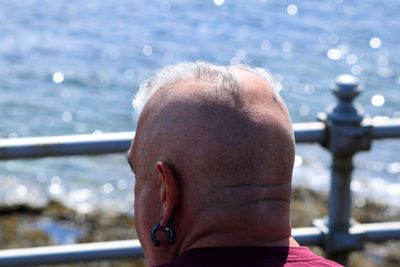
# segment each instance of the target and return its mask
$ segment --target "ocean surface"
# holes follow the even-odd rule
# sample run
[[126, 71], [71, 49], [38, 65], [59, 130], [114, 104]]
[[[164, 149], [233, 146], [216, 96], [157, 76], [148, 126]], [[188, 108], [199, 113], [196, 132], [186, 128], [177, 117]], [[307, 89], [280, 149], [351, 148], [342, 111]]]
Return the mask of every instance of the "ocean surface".
[[[294, 122], [316, 121], [316, 112], [324, 111], [327, 105], [336, 101], [328, 88], [337, 75], [348, 72], [354, 75], [365, 85], [365, 90], [357, 100], [371, 117], [400, 118], [400, 2], [389, 0], [376, 1], [318, 0], [303, 1], [261, 0], [242, 1], [226, 0], [191, 1], [187, 0], [148, 0], [124, 1], [100, 0], [78, 1], [0, 0], [0, 138], [7, 138], [126, 131], [135, 130], [135, 121], [132, 115], [131, 100], [141, 81], [163, 66], [183, 61], [202, 60], [222, 64], [244, 63], [269, 69], [275, 76]], [[48, 158], [33, 160], [9, 160], [0, 162], [0, 204], [27, 202], [33, 205], [42, 205], [49, 198], [55, 198], [84, 212], [99, 208], [132, 212], [134, 178], [123, 155]], [[365, 197], [371, 197], [399, 207], [400, 189], [400, 139], [396, 140], [374, 142], [372, 151], [357, 154], [355, 161], [356, 167], [352, 184], [356, 205], [363, 206]], [[328, 190], [330, 155], [317, 145], [298, 145], [293, 183], [324, 191]]]

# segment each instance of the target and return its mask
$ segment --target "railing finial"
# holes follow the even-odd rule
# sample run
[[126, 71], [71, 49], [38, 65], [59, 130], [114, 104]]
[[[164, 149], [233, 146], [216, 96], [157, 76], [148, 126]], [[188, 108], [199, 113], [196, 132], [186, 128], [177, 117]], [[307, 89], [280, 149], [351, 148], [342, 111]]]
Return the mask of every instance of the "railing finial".
[[363, 89], [362, 85], [361, 85], [356, 77], [348, 74], [344, 74], [337, 77], [334, 85], [331, 89], [341, 102], [342, 101], [348, 101], [348, 100], [352, 101]]
[[348, 74], [344, 74], [337, 77], [334, 84], [330, 87], [339, 102], [335, 105], [328, 106], [328, 114], [329, 119], [339, 122], [348, 123], [359, 123], [362, 121], [364, 114], [364, 110], [357, 104], [352, 102], [363, 90], [363, 86], [359, 82], [357, 78]]

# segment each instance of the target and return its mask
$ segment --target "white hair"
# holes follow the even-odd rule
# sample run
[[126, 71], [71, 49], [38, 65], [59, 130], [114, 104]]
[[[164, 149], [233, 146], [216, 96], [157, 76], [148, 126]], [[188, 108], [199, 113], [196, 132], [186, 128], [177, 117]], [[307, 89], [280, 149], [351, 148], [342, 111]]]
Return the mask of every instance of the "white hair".
[[185, 62], [169, 66], [157, 71], [153, 76], [141, 83], [137, 92], [132, 101], [132, 105], [136, 116], [139, 117], [140, 114], [144, 106], [154, 93], [161, 88], [166, 87], [179, 81], [192, 79], [194, 78], [198, 78], [209, 81], [215, 80], [216, 81], [221, 81], [227, 78], [227, 76], [232, 77], [231, 73], [232, 69], [243, 69], [256, 75], [266, 81], [270, 88], [274, 90], [277, 93], [275, 86], [275, 81], [270, 73], [264, 69], [260, 68], [253, 68], [245, 65], [222, 66], [200, 61], [194, 62]]

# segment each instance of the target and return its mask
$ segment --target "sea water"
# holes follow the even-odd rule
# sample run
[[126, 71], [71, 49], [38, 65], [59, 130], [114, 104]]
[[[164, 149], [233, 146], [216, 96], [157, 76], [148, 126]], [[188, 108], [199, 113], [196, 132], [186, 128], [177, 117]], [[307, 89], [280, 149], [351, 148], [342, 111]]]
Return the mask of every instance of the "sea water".
[[[220, 0], [191, 1], [187, 0], [156, 0], [114, 1], [110, 0], [70, 1], [65, 0], [49, 1], [27, 0], [12, 1], [0, 0], [0, 138], [97, 133], [135, 130], [135, 119], [132, 115], [131, 100], [141, 81], [163, 66], [183, 61], [203, 60], [225, 65], [243, 63], [268, 69], [275, 75], [277, 86], [286, 102], [294, 122], [316, 121], [316, 112], [324, 111], [327, 105], [336, 101], [328, 88], [337, 75], [347, 73], [355, 75], [364, 84], [365, 90], [357, 100], [371, 117], [400, 117], [400, 18], [400, 2], [388, 0], [376, 1], [318, 0], [304, 1], [257, 0], [246, 1]], [[134, 178], [123, 155], [48, 158], [33, 160], [9, 160], [0, 162], [0, 204], [27, 202], [33, 205], [42, 205], [49, 198], [55, 198], [84, 212], [99, 208], [132, 212]], [[372, 197], [397, 206], [400, 195], [400, 141], [375, 141], [370, 153], [359, 153], [355, 160], [356, 168], [351, 188], [355, 195], [356, 205], [363, 206], [364, 196]], [[298, 145], [293, 183], [324, 191], [329, 189], [330, 155], [317, 145]]]

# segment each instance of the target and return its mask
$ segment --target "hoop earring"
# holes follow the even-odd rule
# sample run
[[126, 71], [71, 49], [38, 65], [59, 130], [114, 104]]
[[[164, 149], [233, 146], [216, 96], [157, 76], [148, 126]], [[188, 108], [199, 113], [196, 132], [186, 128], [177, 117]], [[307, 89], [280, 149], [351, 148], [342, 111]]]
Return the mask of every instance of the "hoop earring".
[[160, 224], [162, 217], [160, 217], [158, 223], [154, 225], [151, 231], [151, 238], [153, 243], [155, 247], [157, 247], [161, 246], [161, 242], [157, 237], [157, 233], [159, 230], [167, 233], [168, 234], [167, 241], [169, 244], [173, 244], [175, 242], [174, 231], [171, 225], [169, 224], [166, 226], [165, 227]]

